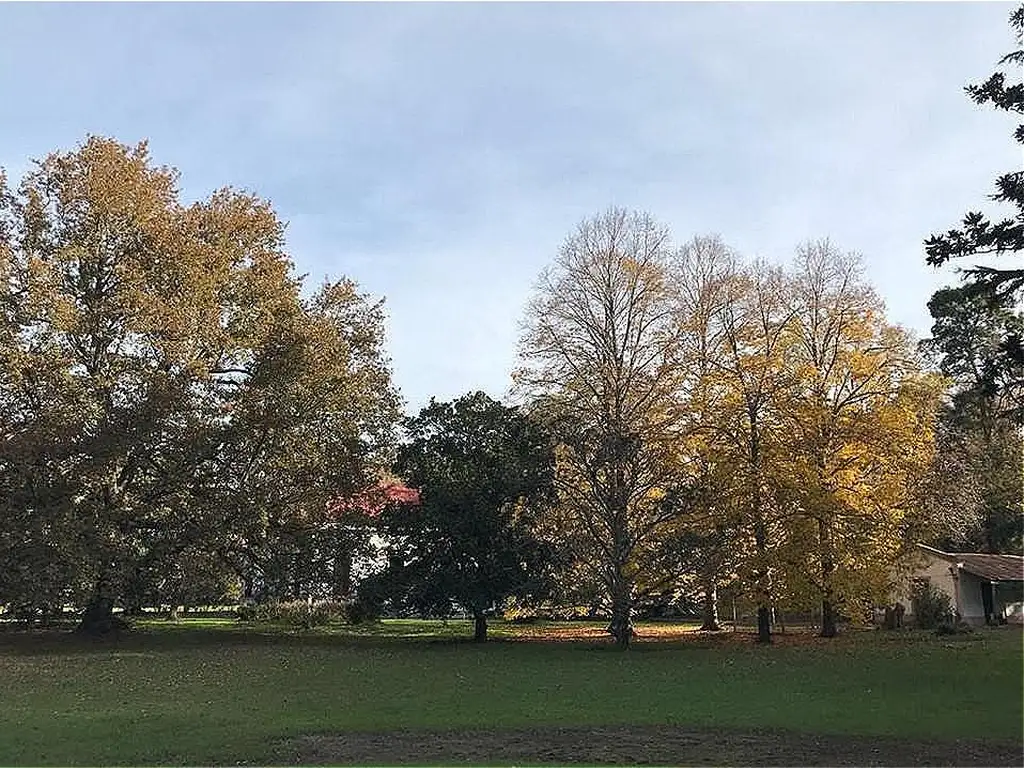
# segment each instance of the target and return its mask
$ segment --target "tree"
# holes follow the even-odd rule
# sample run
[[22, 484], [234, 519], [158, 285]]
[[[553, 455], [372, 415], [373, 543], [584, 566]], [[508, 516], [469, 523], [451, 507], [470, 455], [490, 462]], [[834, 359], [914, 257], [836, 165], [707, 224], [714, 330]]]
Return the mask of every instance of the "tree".
[[[932, 234], [925, 242], [927, 264], [941, 266], [950, 260], [982, 255], [1019, 256], [1024, 249], [1024, 171], [1018, 168], [996, 179], [996, 191], [991, 198], [995, 202], [1008, 203], [1016, 209], [1007, 219], [993, 223], [984, 213], [976, 211], [966, 214], [961, 228], [951, 230], [943, 235]], [[982, 312], [1000, 313], [1016, 303], [1024, 287], [1024, 268], [976, 265], [964, 271], [965, 282], [960, 291], [965, 299], [979, 298], [983, 302], [977, 309]], [[1001, 370], [1004, 388], [1015, 393], [1015, 403], [1009, 414], [1019, 422], [1024, 416], [1021, 400], [1024, 395], [1024, 351], [1019, 326], [1015, 331], [1005, 333], [996, 349], [985, 350], [985, 363], [992, 379]], [[966, 93], [978, 104], [991, 104], [994, 108], [1017, 114], [1024, 114], [1024, 85], [1020, 82], [1007, 84], [1004, 72], [996, 72], [984, 83], [967, 86]], [[1019, 47], [1001, 59], [999, 65], [1014, 64], [1019, 69], [1024, 61], [1024, 4], [1013, 12], [1010, 19]], [[1024, 144], [1024, 123], [1013, 132], [1017, 144]], [[939, 293], [932, 301], [946, 301]]]
[[447, 403], [432, 402], [404, 424], [407, 438], [399, 450], [395, 471], [420, 490], [420, 505], [390, 505], [380, 517], [380, 530], [387, 541], [388, 570], [370, 588], [391, 597], [393, 602], [430, 613], [449, 615], [453, 602], [473, 614], [475, 641], [487, 640], [487, 612], [509, 597], [539, 597], [547, 588], [546, 580], [550, 551], [534, 534], [532, 521], [552, 496], [553, 456], [550, 440], [539, 425], [512, 407], [507, 407], [478, 391]]
[[737, 277], [737, 258], [717, 236], [694, 237], [679, 249], [672, 259], [671, 274], [677, 301], [677, 321], [680, 332], [679, 372], [677, 378], [677, 403], [686, 440], [682, 460], [689, 465], [691, 504], [684, 525], [686, 533], [683, 538], [698, 574], [702, 600], [702, 630], [713, 631], [720, 629], [717, 606], [719, 585], [729, 564], [735, 565], [738, 539], [741, 529], [739, 474], [726, 446], [733, 435], [727, 428], [727, 406], [730, 388], [721, 371], [722, 362], [728, 355], [727, 334], [722, 322], [727, 303], [736, 294], [732, 287]]
[[860, 596], [882, 596], [886, 590], [891, 566], [905, 551], [909, 521], [916, 513], [917, 497], [914, 492], [932, 464], [935, 419], [940, 391], [937, 378], [923, 374], [906, 332], [885, 322], [883, 304], [861, 278], [858, 259], [838, 252], [827, 240], [801, 247], [788, 296], [791, 303], [795, 341], [791, 360], [798, 384], [788, 404], [792, 489], [800, 514], [811, 524], [815, 540], [813, 570], [821, 601], [823, 637], [835, 636], [838, 610]]
[[666, 570], [665, 533], [679, 512], [666, 502], [666, 490], [675, 483], [673, 412], [676, 340], [671, 293], [665, 277], [669, 247], [668, 233], [646, 215], [614, 209], [581, 223], [561, 247], [553, 265], [542, 273], [527, 311], [520, 346], [521, 367], [516, 376], [521, 392], [538, 402], [558, 443], [556, 481], [566, 526], [578, 561], [585, 564], [604, 587], [611, 610], [610, 630], [620, 647], [627, 648], [633, 633], [632, 615], [639, 588], [654, 591], [676, 577]]
[[[963, 287], [938, 290], [928, 304], [933, 318], [932, 337], [923, 341], [920, 346], [951, 384], [951, 396], [942, 411], [938, 461], [943, 466], [934, 483], [943, 490], [936, 494], [930, 507], [937, 527], [932, 533], [938, 545], [990, 552], [1021, 552], [1021, 532], [1024, 519], [1024, 492], [1020, 483], [1022, 437], [1014, 420], [1005, 416], [1022, 411], [1024, 392], [1014, 385], [1014, 374], [1001, 364], [1001, 351], [1007, 338], [1019, 338], [1024, 328], [1024, 314], [1011, 308], [995, 307]], [[961, 503], [951, 509], [946, 501], [961, 497]]]
[[727, 461], [736, 470], [739, 480], [737, 487], [738, 522], [747, 537], [742, 569], [753, 582], [757, 608], [758, 642], [771, 642], [772, 575], [776, 554], [772, 536], [774, 512], [772, 501], [778, 457], [783, 440], [780, 416], [781, 402], [791, 395], [792, 373], [789, 366], [790, 324], [792, 313], [786, 302], [786, 285], [782, 271], [761, 262], [734, 273], [726, 285], [726, 296], [719, 321], [724, 346], [716, 364], [724, 395], [719, 431], [729, 450]]
[[349, 526], [339, 516], [339, 502], [364, 493], [376, 485], [382, 469], [393, 460], [394, 428], [398, 418], [398, 402], [383, 353], [384, 318], [381, 302], [371, 303], [351, 280], [325, 284], [280, 324], [270, 343], [243, 369], [236, 371], [226, 417], [220, 432], [220, 450], [213, 466], [208, 503], [231, 522], [222, 529], [230, 534], [221, 545], [254, 588], [259, 599], [295, 599], [333, 594], [352, 555], [366, 549], [371, 531], [367, 526]]
[[23, 574], [47, 574], [45, 595], [19, 592], [32, 578], [1, 584], [0, 600], [86, 604], [81, 628], [102, 633], [115, 625], [112, 611], [190, 553], [193, 562], [227, 563], [267, 521], [283, 514], [306, 520], [340, 489], [359, 483], [369, 460], [388, 441], [386, 424], [397, 408], [380, 348], [380, 320], [346, 281], [326, 288], [309, 303], [300, 299], [300, 284], [283, 249], [283, 226], [265, 201], [227, 188], [187, 207], [178, 202], [177, 171], [152, 165], [146, 144], [128, 147], [109, 139], [91, 136], [76, 151], [51, 154], [26, 175], [17, 191], [0, 194], [0, 304], [3, 308], [0, 354], [0, 479], [4, 490], [0, 545], [14, 553], [25, 545], [34, 553]]

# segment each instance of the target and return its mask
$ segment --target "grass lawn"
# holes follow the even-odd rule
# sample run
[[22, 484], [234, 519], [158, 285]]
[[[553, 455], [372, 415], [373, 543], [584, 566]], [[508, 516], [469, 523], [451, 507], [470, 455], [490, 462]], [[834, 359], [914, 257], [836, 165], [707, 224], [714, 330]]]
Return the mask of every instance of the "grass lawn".
[[470, 633], [466, 622], [393, 621], [363, 628], [294, 633], [248, 629], [230, 621], [186, 620], [173, 624], [154, 621], [117, 641], [98, 643], [62, 636], [0, 631], [0, 763], [8, 765], [268, 762], [281, 739], [306, 734], [397, 729], [679, 725], [696, 727], [780, 729], [817, 734], [895, 735], [927, 740], [988, 739], [1022, 742], [1022, 648], [1019, 628], [984, 629], [966, 637], [940, 638], [924, 633], [850, 632], [832, 641], [791, 634], [771, 648], [753, 646], [748, 635], [673, 635], [662, 627], [640, 625], [641, 640], [626, 654], [610, 648], [596, 625], [494, 626], [496, 642], [480, 645], [451, 640]]

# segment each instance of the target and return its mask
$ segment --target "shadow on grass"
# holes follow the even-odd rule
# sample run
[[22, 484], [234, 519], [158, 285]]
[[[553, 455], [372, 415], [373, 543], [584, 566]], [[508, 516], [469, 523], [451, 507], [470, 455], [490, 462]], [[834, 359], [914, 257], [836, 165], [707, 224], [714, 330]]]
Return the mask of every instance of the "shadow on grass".
[[[483, 644], [474, 642], [468, 624], [427, 620], [395, 620], [357, 625], [332, 625], [308, 630], [289, 626], [244, 623], [228, 619], [187, 618], [177, 621], [146, 619], [137, 621], [131, 629], [105, 638], [94, 638], [73, 633], [73, 624], [30, 630], [13, 624], [0, 624], [0, 654], [33, 655], [64, 654], [99, 654], [130, 651], [167, 652], [199, 648], [281, 647], [286, 648], [405, 648], [528, 646], [566, 647], [600, 653], [618, 654], [623, 653], [596, 624], [531, 625], [529, 629], [505, 624], [496, 625], [490, 638]], [[865, 644], [893, 648], [921, 644], [966, 644], [982, 641], [999, 634], [1020, 635], [1020, 627], [987, 628], [967, 635], [940, 638], [921, 630], [886, 631], [865, 629], [847, 631], [832, 639], [820, 638], [811, 630], [774, 635], [772, 645], [757, 645], [755, 633], [744, 631], [701, 632], [681, 625], [673, 635], [668, 625], [640, 627], [638, 637], [630, 646], [628, 654], [724, 650], [768, 654], [775, 650], [802, 648], [812, 651], [842, 650]]]
[[[116, 651], [172, 652], [181, 650], [210, 647], [363, 648], [466, 647], [521, 645], [524, 639], [496, 635], [483, 644], [474, 642], [471, 634], [457, 634], [442, 626], [434, 629], [427, 623], [410, 631], [379, 625], [327, 627], [308, 630], [286, 626], [249, 624], [240, 622], [200, 623], [184, 620], [179, 622], [144, 621], [138, 623], [128, 630], [102, 638], [79, 635], [73, 632], [74, 625], [27, 629], [10, 625], [0, 627], [0, 654], [33, 655], [68, 654], [100, 654]], [[533, 645], [563, 645], [567, 643], [539, 638], [524, 641]], [[593, 645], [610, 646], [609, 640], [579, 640], [579, 646]]]

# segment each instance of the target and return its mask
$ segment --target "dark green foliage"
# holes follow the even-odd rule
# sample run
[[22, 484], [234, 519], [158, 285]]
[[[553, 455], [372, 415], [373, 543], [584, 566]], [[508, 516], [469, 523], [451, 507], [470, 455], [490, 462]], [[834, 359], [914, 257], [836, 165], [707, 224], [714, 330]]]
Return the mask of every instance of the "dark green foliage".
[[953, 615], [953, 610], [949, 597], [927, 581], [919, 581], [914, 586], [911, 595], [915, 624], [922, 629], [933, 629], [950, 620]]
[[[1018, 253], [1024, 250], [1024, 171], [1017, 168], [997, 178], [996, 191], [990, 198], [997, 202], [1010, 203], [1016, 210], [1011, 217], [993, 223], [980, 212], [970, 212], [964, 218], [962, 229], [951, 230], [944, 235], [932, 235], [925, 243], [928, 263], [937, 266], [945, 263], [950, 259], [976, 255]], [[1004, 72], [996, 72], [983, 83], [967, 86], [966, 91], [973, 101], [979, 105], [990, 104], [996, 109], [1024, 115], [1024, 85], [1017, 83], [1007, 84]], [[1000, 269], [977, 267], [968, 272], [975, 284], [992, 297], [1000, 300], [1015, 295], [1024, 285], [1024, 269]], [[1010, 22], [1019, 46], [1024, 42], [1024, 4], [1010, 16]], [[1024, 60], [1024, 48], [1019, 48], [1001, 58], [1000, 65], [1014, 65], [1016, 76]], [[1017, 143], [1024, 144], [1024, 125], [1019, 125], [1013, 135]]]
[[346, 618], [349, 624], [356, 625], [379, 621], [380, 615], [378, 604], [373, 601], [362, 599], [358, 595], [356, 599], [346, 605]]
[[953, 383], [952, 399], [940, 416], [937, 437], [937, 477], [939, 483], [928, 500], [937, 529], [934, 542], [942, 548], [989, 552], [1020, 553], [1024, 548], [1024, 485], [1021, 481], [1022, 439], [1017, 426], [1024, 405], [1021, 376], [1007, 352], [1007, 339], [1020, 339], [1024, 329], [1024, 315], [1019, 311], [991, 306], [966, 286], [938, 290], [928, 304], [933, 318], [932, 337], [921, 342], [922, 350]]
[[239, 606], [237, 614], [239, 621], [255, 623], [280, 624], [308, 629], [348, 619], [347, 608], [343, 603], [332, 601], [299, 601], [275, 602]]
[[[1011, 215], [1000, 221], [993, 221], [977, 210], [966, 214], [961, 228], [951, 230], [943, 235], [933, 235], [925, 241], [926, 262], [937, 267], [950, 260], [973, 256], [992, 255], [1019, 259], [1024, 249], [1024, 172], [1019, 166], [997, 178], [992, 200], [1012, 206]], [[964, 270], [965, 283], [959, 290], [961, 301], [978, 301], [977, 312], [999, 315], [1014, 307], [1024, 287], [1024, 268], [1012, 264], [1008, 267], [975, 266]], [[1020, 400], [1024, 394], [1024, 350], [1019, 320], [1014, 327], [1004, 329], [996, 347], [985, 351], [982, 378], [991, 386], [998, 380], [1013, 402], [1008, 404], [1008, 411], [1017, 422], [1024, 422], [1024, 409]], [[997, 109], [1019, 115], [1024, 113], [1024, 85], [1017, 82], [1008, 85], [1004, 72], [996, 72], [984, 83], [968, 86], [965, 91], [979, 105], [990, 104]], [[1012, 65], [1016, 78], [1024, 60], [1024, 4], [1009, 17], [1019, 47], [1002, 58], [1000, 65]], [[1024, 144], [1024, 124], [1020, 124], [1012, 135], [1018, 144]], [[931, 301], [944, 303], [947, 299], [941, 290]], [[938, 319], [941, 315], [930, 304], [933, 316]]]
[[968, 635], [973, 633], [973, 629], [970, 624], [958, 619], [954, 616], [947, 616], [935, 629], [935, 634], [939, 636], [960, 635]]
[[1020, 344], [1024, 331], [1024, 317], [1018, 308], [992, 305], [969, 286], [939, 289], [929, 300], [928, 306], [933, 322], [930, 338], [922, 342], [922, 350], [934, 359], [942, 373], [954, 380], [959, 388], [958, 399], [983, 398], [1001, 410], [1020, 409], [1022, 392], [1018, 391], [1021, 360]]
[[419, 415], [406, 421], [407, 441], [399, 450], [396, 471], [409, 485], [420, 489], [421, 505], [394, 504], [381, 515], [380, 529], [387, 539], [388, 566], [382, 574], [359, 587], [360, 595], [389, 605], [394, 610], [411, 609], [428, 616], [450, 616], [458, 606], [477, 619], [477, 640], [486, 635], [486, 616], [508, 596], [537, 596], [547, 592], [550, 551], [534, 534], [531, 524], [539, 510], [552, 499], [553, 452], [548, 438], [535, 422], [478, 391], [446, 404], [432, 401]]

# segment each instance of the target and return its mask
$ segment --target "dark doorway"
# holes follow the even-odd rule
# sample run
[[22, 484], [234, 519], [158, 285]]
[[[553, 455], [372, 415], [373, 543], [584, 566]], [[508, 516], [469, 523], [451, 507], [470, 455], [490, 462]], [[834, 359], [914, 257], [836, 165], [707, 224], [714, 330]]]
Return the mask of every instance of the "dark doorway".
[[983, 581], [981, 584], [983, 607], [986, 625], [996, 623], [994, 604], [994, 593], [993, 584], [989, 581]]

